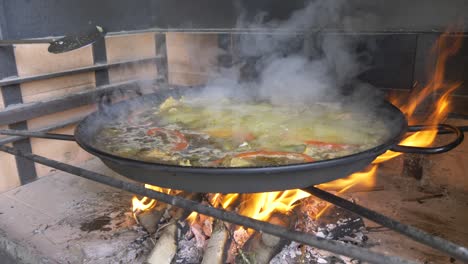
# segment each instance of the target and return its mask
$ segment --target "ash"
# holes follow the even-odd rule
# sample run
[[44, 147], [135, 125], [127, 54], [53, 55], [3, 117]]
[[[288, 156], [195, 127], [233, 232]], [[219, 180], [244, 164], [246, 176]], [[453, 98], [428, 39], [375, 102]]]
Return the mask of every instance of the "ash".
[[[316, 215], [325, 204], [307, 198], [302, 200], [302, 203], [299, 209], [299, 218], [295, 229], [302, 232], [313, 233], [318, 237], [342, 242], [343, 243], [350, 243], [357, 246], [367, 246], [368, 236], [367, 238], [364, 222], [362, 218], [341, 208], [335, 207], [330, 208], [318, 219], [314, 219], [313, 215]], [[291, 242], [280, 251], [270, 262], [270, 264], [317, 263], [333, 263], [354, 264], [359, 263], [361, 261], [338, 255], [295, 242]]]
[[292, 242], [283, 248], [281, 252], [274, 257], [270, 262], [270, 264], [286, 264], [307, 263], [311, 263], [350, 264], [354, 264], [361, 263], [359, 260], [353, 259], [347, 257], [336, 255], [332, 253], [318, 249], [308, 246], [303, 245], [296, 242]]
[[128, 202], [129, 197], [125, 196], [128, 199], [124, 199], [115, 200], [116, 197], [121, 197], [122, 193], [101, 193], [97, 199], [87, 199], [74, 202], [69, 204], [68, 209], [68, 215], [56, 222], [42, 229], [35, 230], [34, 234], [40, 234], [54, 236], [55, 240], [60, 239], [65, 250], [55, 256], [62, 263], [106, 264], [114, 263], [134, 263], [139, 264], [144, 262], [150, 250], [153, 246], [148, 233], [138, 226], [133, 218], [132, 213], [128, 212]]
[[172, 262], [175, 263], [201, 263], [203, 256], [203, 248], [198, 246], [197, 244], [198, 244], [195, 238], [193, 238], [189, 240], [185, 237], [181, 240], [178, 245], [179, 249], [175, 257], [175, 261]]

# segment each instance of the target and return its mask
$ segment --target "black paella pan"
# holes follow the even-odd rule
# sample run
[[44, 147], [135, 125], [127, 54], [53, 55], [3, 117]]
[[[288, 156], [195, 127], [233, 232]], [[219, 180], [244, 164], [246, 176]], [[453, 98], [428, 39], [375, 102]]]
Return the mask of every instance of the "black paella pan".
[[[386, 101], [382, 101], [374, 114], [385, 116], [385, 120], [392, 120], [387, 124], [390, 135], [387, 140], [372, 148], [358, 153], [338, 158], [298, 164], [257, 167], [201, 167], [169, 165], [127, 158], [108, 153], [99, 148], [93, 143], [98, 132], [109, 122], [127, 114], [133, 107], [142, 105], [151, 102], [151, 104], [160, 103], [170, 96], [178, 97], [186, 93], [186, 89], [171, 89], [160, 91], [154, 94], [124, 101], [106, 107], [104, 111], [98, 111], [91, 114], [78, 124], [75, 130], [74, 137], [64, 135], [48, 134], [43, 137], [69, 140], [74, 139], [83, 149], [99, 158], [111, 169], [124, 176], [137, 181], [157, 186], [194, 192], [241, 193], [263, 192], [302, 188], [331, 181], [336, 179], [345, 177], [366, 167], [378, 156], [389, 150], [408, 153], [435, 154], [445, 152], [452, 149], [461, 143], [464, 137], [463, 133], [456, 127], [444, 124], [438, 125], [437, 129], [454, 132], [456, 136], [454, 140], [443, 146], [426, 148], [402, 146], [398, 144], [406, 133], [429, 129], [434, 129], [434, 127], [418, 126], [408, 126], [406, 118], [400, 110]], [[19, 135], [12, 132], [0, 131], [0, 134], [12, 134]], [[41, 136], [30, 133], [22, 133], [22, 135]]]

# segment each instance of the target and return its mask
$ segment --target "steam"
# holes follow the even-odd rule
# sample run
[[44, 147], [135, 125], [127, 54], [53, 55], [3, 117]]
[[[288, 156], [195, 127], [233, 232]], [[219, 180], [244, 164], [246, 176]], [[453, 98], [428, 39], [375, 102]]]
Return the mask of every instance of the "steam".
[[[308, 104], [312, 102], [337, 99], [344, 93], [352, 93], [346, 90], [352, 83], [362, 95], [363, 89], [369, 92], [377, 89], [368, 89], [365, 85], [361, 89], [355, 77], [367, 67], [359, 59], [360, 54], [355, 52], [357, 38], [350, 34], [345, 35], [328, 32], [322, 35], [320, 29], [325, 28], [330, 29], [339, 28], [348, 31], [352, 30], [349, 16], [346, 15], [349, 10], [349, 1], [341, 0], [310, 0], [303, 9], [293, 12], [287, 21], [266, 21], [268, 13], [260, 13], [249, 19], [246, 11], [237, 20], [237, 27], [254, 33], [239, 34], [239, 40], [236, 52], [240, 58], [249, 58], [228, 69], [221, 69], [218, 77], [210, 80], [202, 96], [208, 99], [212, 99], [212, 103], [220, 102], [219, 98], [232, 96], [249, 98], [252, 94], [274, 104]], [[303, 47], [304, 40], [303, 35], [305, 31], [309, 41], [308, 47]], [[246, 72], [250, 75], [256, 75], [255, 78], [245, 77]], [[352, 100], [358, 100], [359, 96], [354, 96]]]

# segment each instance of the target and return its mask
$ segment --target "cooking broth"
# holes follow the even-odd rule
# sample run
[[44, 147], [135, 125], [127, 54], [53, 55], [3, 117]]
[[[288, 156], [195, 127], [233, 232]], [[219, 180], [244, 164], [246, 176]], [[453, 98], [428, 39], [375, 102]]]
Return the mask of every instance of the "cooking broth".
[[340, 104], [316, 103], [306, 106], [275, 106], [265, 102], [238, 102], [234, 100], [227, 100], [214, 104], [202, 99], [176, 99], [169, 97], [161, 105], [144, 106], [131, 112], [123, 118], [109, 123], [96, 135], [95, 144], [99, 149], [112, 154], [132, 159], [158, 163], [185, 166], [218, 167], [250, 167], [283, 165], [312, 162], [345, 156], [372, 148], [378, 145], [389, 136], [383, 122], [365, 113], [360, 113]]

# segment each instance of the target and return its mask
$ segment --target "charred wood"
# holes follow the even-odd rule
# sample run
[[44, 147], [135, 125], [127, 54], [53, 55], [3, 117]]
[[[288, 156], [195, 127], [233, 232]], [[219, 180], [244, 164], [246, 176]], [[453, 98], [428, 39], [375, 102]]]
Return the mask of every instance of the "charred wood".
[[153, 234], [158, 230], [159, 224], [159, 223], [165, 212], [167, 208], [167, 204], [159, 203], [156, 207], [143, 212], [136, 212], [135, 214], [138, 222], [149, 234]]
[[[243, 250], [249, 256], [253, 263], [260, 264], [266, 264], [270, 262], [281, 250], [289, 241], [276, 236], [272, 235], [266, 233], [256, 232], [247, 242], [244, 246]], [[285, 227], [291, 227], [291, 223], [296, 222], [290, 219], [286, 216], [273, 215], [268, 221], [270, 223]]]
[[361, 217], [353, 213], [342, 208], [333, 206], [326, 211], [321, 217], [316, 220], [318, 226], [316, 234], [317, 236], [329, 239], [339, 240], [345, 237], [353, 237], [357, 233], [365, 229], [364, 221]]
[[[176, 207], [171, 207], [166, 210], [170, 219], [166, 224], [161, 226], [157, 231], [161, 233], [159, 238], [157, 241], [155, 246], [151, 252], [147, 261], [148, 264], [158, 264], [171, 263], [176, 255], [178, 250], [178, 237], [180, 229], [178, 223], [178, 219], [184, 219], [192, 212], [182, 208]], [[183, 193], [179, 195], [186, 197], [188, 199], [200, 200], [200, 195], [195, 193]], [[159, 204], [154, 208], [167, 208], [167, 205]], [[165, 210], [160, 210], [161, 213], [164, 214]]]

